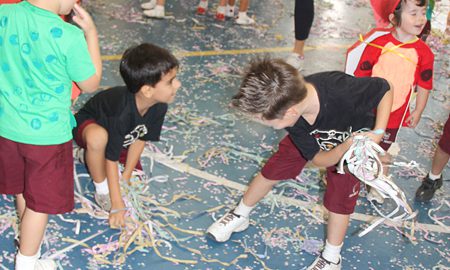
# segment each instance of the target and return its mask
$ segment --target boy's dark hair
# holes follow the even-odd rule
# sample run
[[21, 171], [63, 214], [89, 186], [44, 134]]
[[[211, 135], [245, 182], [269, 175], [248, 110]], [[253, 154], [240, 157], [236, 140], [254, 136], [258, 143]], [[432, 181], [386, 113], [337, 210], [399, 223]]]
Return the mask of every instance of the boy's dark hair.
[[428, 0], [400, 0], [399, 3], [393, 12], [394, 16], [392, 24], [399, 27], [401, 24], [401, 15], [404, 5], [402, 4], [407, 2], [405, 1], [414, 1], [416, 5], [422, 7], [427, 5]]
[[178, 67], [180, 62], [167, 50], [149, 43], [144, 43], [139, 45], [128, 48], [123, 55], [120, 64], [120, 73], [128, 89], [132, 94], [136, 93], [145, 85], [155, 86], [161, 79], [163, 75]]
[[303, 78], [296, 69], [281, 59], [271, 59], [267, 57], [263, 59], [256, 59], [252, 61], [246, 71], [238, 93], [233, 97], [231, 102], [232, 106], [245, 113], [250, 115], [261, 114], [262, 118], [266, 120], [281, 119], [289, 108], [303, 100], [306, 96], [306, 86]]

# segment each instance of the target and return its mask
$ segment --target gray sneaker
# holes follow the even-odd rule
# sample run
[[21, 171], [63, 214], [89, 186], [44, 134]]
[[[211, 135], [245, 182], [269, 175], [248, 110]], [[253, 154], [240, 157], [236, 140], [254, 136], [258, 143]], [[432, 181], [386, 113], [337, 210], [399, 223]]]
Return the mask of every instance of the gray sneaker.
[[111, 202], [109, 193], [107, 194], [101, 194], [95, 193], [94, 196], [94, 198], [96, 202], [100, 207], [103, 210], [109, 212], [111, 209]]

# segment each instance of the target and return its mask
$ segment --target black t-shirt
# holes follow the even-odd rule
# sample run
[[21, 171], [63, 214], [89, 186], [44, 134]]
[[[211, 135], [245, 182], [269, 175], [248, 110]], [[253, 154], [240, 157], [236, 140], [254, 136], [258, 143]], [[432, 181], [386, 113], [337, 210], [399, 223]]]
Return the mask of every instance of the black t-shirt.
[[[150, 141], [158, 141], [166, 112], [167, 112], [168, 104], [158, 103], [149, 108], [145, 115], [141, 116], [137, 110], [134, 94], [130, 93], [125, 86], [121, 86], [102, 91], [97, 94], [88, 101], [75, 115], [78, 127], [87, 119], [93, 119], [98, 124], [106, 129], [108, 133], [108, 141], [105, 155], [108, 160], [114, 161], [118, 161], [123, 147], [127, 147], [137, 140]], [[77, 133], [77, 126], [73, 131], [74, 135]]]
[[304, 78], [306, 81], [314, 85], [318, 95], [320, 104], [320, 110], [314, 124], [310, 125], [303, 117], [300, 117], [293, 127], [286, 128], [296, 146], [307, 160], [312, 160], [321, 149], [326, 151], [330, 150], [347, 139], [353, 132], [365, 128], [373, 128], [375, 121], [375, 110], [385, 93], [389, 90], [390, 86], [385, 79], [373, 77], [367, 77], [357, 78], [338, 71], [332, 71], [313, 74]]

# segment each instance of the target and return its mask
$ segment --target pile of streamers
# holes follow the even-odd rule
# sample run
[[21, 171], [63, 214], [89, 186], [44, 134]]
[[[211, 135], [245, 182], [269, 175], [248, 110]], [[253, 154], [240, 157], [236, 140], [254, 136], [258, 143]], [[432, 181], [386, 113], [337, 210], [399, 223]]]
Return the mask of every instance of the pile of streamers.
[[413, 219], [417, 213], [413, 211], [407, 202], [403, 191], [387, 177], [383, 174], [383, 165], [377, 155], [384, 155], [385, 151], [368, 137], [361, 135], [356, 135], [353, 139], [353, 143], [349, 149], [344, 155], [340, 161], [338, 167], [338, 173], [344, 174], [344, 162], [346, 162], [348, 170], [357, 178], [365, 184], [370, 186], [378, 191], [383, 198], [389, 198], [393, 200], [397, 206], [393, 211], [388, 214], [384, 214], [375, 204], [371, 202], [372, 205], [378, 214], [383, 217], [375, 221], [367, 228], [358, 235], [363, 236], [387, 219], [395, 222]]

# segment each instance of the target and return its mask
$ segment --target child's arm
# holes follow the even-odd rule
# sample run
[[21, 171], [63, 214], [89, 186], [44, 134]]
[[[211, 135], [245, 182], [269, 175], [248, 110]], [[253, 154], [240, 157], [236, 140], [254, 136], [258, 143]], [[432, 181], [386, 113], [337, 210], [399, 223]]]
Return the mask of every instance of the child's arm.
[[[106, 159], [106, 174], [108, 182], [109, 192], [110, 190], [111, 208], [112, 212], [110, 213], [109, 217], [109, 221], [110, 227], [115, 228], [120, 227], [125, 225], [125, 218], [124, 220], [125, 211], [121, 210], [125, 208], [125, 205], [122, 199], [121, 191], [120, 190], [118, 161], [113, 161]], [[112, 210], [118, 210], [116, 213]]]
[[145, 141], [137, 140], [129, 146], [126, 163], [125, 168], [122, 175], [123, 179], [128, 181], [131, 178], [132, 172], [134, 169], [139, 160], [145, 146]]
[[74, 22], [78, 24], [84, 32], [90, 56], [95, 67], [96, 73], [92, 76], [86, 80], [76, 83], [83, 92], [93, 92], [97, 90], [99, 86], [101, 80], [102, 74], [102, 65], [100, 52], [98, 38], [97, 30], [95, 25], [91, 17], [87, 11], [77, 4], [75, 4], [74, 9], [75, 14], [76, 14], [73, 18]]
[[[377, 110], [375, 124], [373, 130], [385, 130], [387, 125], [392, 107], [393, 99], [393, 86], [389, 81], [390, 90], [387, 91], [379, 103], [377, 107]], [[363, 134], [369, 137], [375, 142], [378, 144], [380, 143], [382, 138], [383, 138], [384, 133], [382, 133], [378, 134], [370, 132], [366, 132], [368, 133]]]
[[428, 98], [429, 94], [429, 90], [423, 88], [419, 86], [417, 86], [417, 90], [416, 103], [415, 109], [413, 110], [409, 116], [405, 121], [408, 125], [408, 126], [412, 128], [416, 127], [420, 120], [423, 112], [427, 103]]

